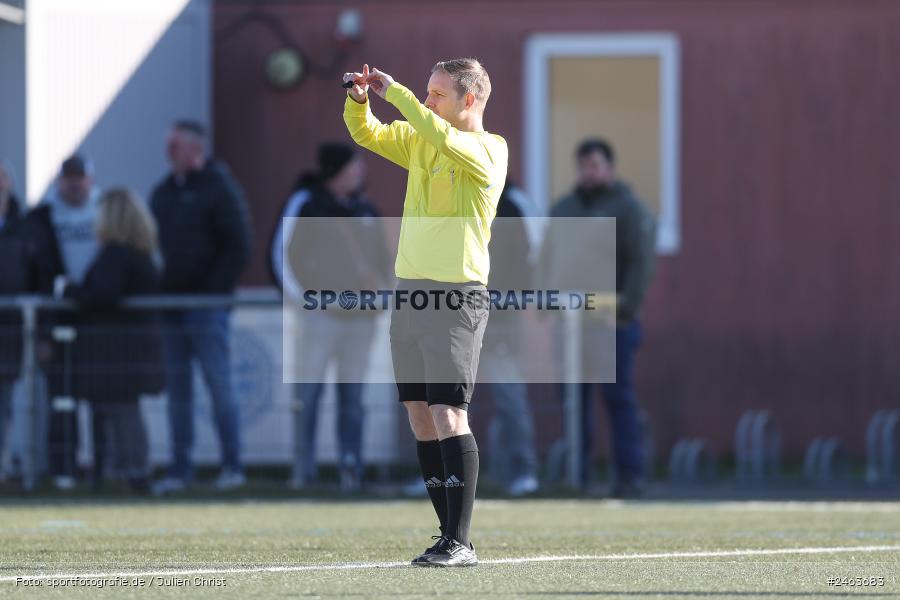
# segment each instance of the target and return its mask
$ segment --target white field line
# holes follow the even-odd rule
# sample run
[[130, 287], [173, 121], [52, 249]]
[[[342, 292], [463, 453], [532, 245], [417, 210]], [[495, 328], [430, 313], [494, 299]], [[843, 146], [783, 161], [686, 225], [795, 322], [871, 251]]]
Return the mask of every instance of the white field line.
[[[786, 548], [774, 549], [753, 549], [631, 554], [581, 555], [540, 556], [516, 558], [481, 560], [479, 564], [510, 564], [579, 561], [604, 561], [703, 558], [828, 554], [841, 553], [860, 553], [900, 551], [900, 545]], [[410, 562], [398, 562], [372, 563], [345, 563], [310, 565], [222, 568], [207, 568], [176, 570], [128, 572], [85, 573], [87, 574], [65, 573], [13, 576], [1, 576], [0, 582], [15, 582], [57, 579], [108, 579], [117, 578], [236, 574], [249, 573], [280, 573], [314, 571], [351, 570], [408, 567]]]

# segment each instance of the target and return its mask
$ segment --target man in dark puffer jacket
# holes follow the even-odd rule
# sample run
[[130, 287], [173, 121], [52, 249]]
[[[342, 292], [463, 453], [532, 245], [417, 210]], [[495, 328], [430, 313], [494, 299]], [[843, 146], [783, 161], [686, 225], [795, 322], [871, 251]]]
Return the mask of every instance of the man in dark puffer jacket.
[[[223, 164], [207, 158], [205, 129], [199, 123], [183, 120], [175, 123], [167, 140], [167, 152], [172, 171], [155, 189], [151, 198], [151, 209], [158, 223], [160, 247], [164, 260], [162, 291], [169, 294], [231, 294], [250, 255], [250, 232], [248, 212], [243, 194]], [[191, 454], [193, 439], [192, 359], [198, 360], [209, 388], [222, 455], [222, 470], [216, 484], [222, 490], [233, 489], [245, 483], [241, 462], [239, 405], [232, 385], [229, 352], [229, 310], [222, 307], [168, 311], [165, 320], [165, 346], [170, 424], [173, 454], [168, 476], [154, 487], [157, 494], [183, 490], [192, 478]]]

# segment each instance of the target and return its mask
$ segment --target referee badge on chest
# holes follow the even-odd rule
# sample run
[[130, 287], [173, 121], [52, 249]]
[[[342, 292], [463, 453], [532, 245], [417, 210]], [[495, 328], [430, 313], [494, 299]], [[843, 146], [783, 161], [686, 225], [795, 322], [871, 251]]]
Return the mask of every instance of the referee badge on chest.
[[456, 174], [456, 168], [437, 167], [432, 170], [429, 185], [429, 199], [426, 213], [430, 216], [450, 216], [457, 213], [455, 194]]

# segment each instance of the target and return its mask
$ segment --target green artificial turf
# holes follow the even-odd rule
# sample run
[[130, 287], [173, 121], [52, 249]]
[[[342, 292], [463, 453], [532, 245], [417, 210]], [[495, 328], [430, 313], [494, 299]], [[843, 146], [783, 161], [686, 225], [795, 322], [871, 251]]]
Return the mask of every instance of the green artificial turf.
[[[483, 564], [473, 569], [422, 569], [402, 565], [430, 544], [436, 521], [425, 500], [389, 502], [297, 501], [43, 503], [9, 502], [0, 505], [0, 579], [0, 598], [213, 598], [217, 599], [419, 597], [501, 598], [844, 598], [900, 598], [900, 549], [765, 555], [678, 556], [683, 553], [806, 548], [900, 546], [900, 503], [710, 502], [632, 502], [575, 500], [483, 501], [477, 505], [472, 538]], [[50, 579], [40, 579], [40, 587], [27, 587], [8, 578], [62, 573], [105, 576], [109, 582], [118, 574], [144, 574], [145, 587], [87, 587], [83, 579], [52, 589]], [[829, 577], [883, 577], [883, 586], [828, 586]], [[514, 558], [576, 555], [591, 558], [519, 563], [491, 562]], [[147, 573], [179, 572], [161, 581]], [[281, 571], [251, 572], [262, 567], [284, 567]], [[345, 567], [354, 563], [377, 563], [382, 566]], [[205, 578], [211, 587], [196, 585], [196, 577]]]

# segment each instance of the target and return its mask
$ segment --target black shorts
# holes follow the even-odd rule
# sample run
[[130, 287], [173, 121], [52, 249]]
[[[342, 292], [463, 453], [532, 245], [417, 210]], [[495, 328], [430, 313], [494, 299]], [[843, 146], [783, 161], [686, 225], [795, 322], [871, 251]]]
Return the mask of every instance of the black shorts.
[[485, 286], [479, 282], [455, 283], [401, 279], [398, 283], [391, 317], [390, 334], [393, 365], [400, 401], [425, 401], [430, 405], [442, 404], [465, 409], [472, 397], [484, 333], [489, 315], [489, 297]]

